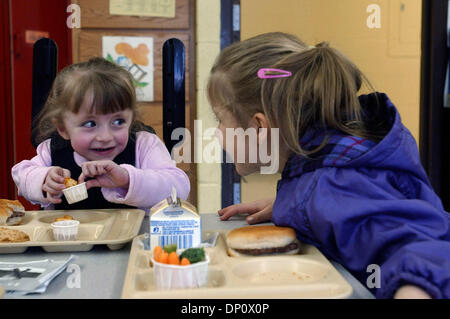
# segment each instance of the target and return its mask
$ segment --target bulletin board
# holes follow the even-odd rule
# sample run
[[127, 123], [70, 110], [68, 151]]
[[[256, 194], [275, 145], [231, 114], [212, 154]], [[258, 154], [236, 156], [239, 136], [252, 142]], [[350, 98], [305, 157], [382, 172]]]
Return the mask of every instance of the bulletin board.
[[[194, 128], [193, 122], [196, 114], [195, 93], [195, 0], [174, 0], [174, 17], [134, 15], [125, 14], [121, 9], [117, 12], [117, 6], [124, 5], [135, 2], [137, 6], [142, 5], [150, 5], [154, 2], [165, 5], [173, 2], [166, 0], [126, 1], [94, 0], [72, 0], [72, 3], [80, 5], [81, 28], [72, 30], [73, 63], [86, 61], [95, 56], [104, 56], [103, 43], [109, 37], [127, 39], [132, 49], [137, 49], [140, 43], [146, 43], [147, 49], [152, 50], [152, 96], [138, 98], [143, 121], [154, 128], [158, 136], [163, 140], [162, 109], [162, 48], [165, 41], [171, 38], [177, 38], [182, 41], [185, 47], [186, 59], [185, 63], [186, 67], [185, 83], [186, 87], [186, 129]], [[185, 171], [191, 183], [191, 191], [188, 199], [192, 204], [197, 205], [197, 183], [195, 163], [181, 163], [176, 165]], [[140, 78], [141, 72], [135, 77], [139, 82], [149, 85], [147, 80]], [[147, 39], [143, 42], [133, 42], [133, 38], [138, 39]], [[123, 53], [130, 49], [126, 45], [122, 45]], [[131, 63], [132, 59], [127, 55], [130, 61], [120, 60], [124, 63]], [[142, 64], [132, 62], [144, 70]], [[111, 5], [116, 6], [112, 11], [116, 14], [111, 14]], [[150, 65], [145, 71], [150, 70]], [[150, 6], [146, 12], [152, 9]], [[110, 56], [114, 59], [118, 56]], [[135, 10], [131, 7], [127, 9]]]

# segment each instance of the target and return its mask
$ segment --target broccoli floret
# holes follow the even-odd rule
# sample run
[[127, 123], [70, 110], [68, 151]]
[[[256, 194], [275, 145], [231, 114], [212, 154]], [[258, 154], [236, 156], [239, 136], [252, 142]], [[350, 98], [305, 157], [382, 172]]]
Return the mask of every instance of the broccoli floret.
[[191, 264], [202, 261], [205, 259], [205, 253], [203, 248], [187, 248], [180, 256], [180, 260], [183, 258], [187, 258], [190, 262]]
[[168, 253], [175, 252], [176, 252], [177, 248], [177, 244], [170, 244], [172, 245], [168, 245], [164, 246], [163, 250]]

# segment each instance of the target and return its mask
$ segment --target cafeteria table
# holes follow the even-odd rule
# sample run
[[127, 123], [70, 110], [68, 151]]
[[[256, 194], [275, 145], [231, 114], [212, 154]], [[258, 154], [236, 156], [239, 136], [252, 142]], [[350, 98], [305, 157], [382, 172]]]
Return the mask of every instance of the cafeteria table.
[[[77, 255], [77, 259], [72, 263], [79, 266], [80, 272], [79, 288], [75, 287], [67, 283], [73, 273], [64, 271], [50, 283], [45, 293], [39, 294], [31, 294], [24, 296], [14, 296], [7, 294], [3, 297], [7, 299], [13, 298], [76, 299], [116, 299], [121, 297], [125, 275], [127, 268], [131, 245], [131, 241], [121, 249], [114, 251], [109, 250], [106, 245], [98, 245], [88, 252], [60, 253], [47, 253], [39, 247], [30, 247], [24, 254], [4, 254], [0, 255], [0, 262], [26, 262], [35, 260], [50, 259], [68, 259], [71, 254]], [[244, 217], [236, 216], [227, 221], [221, 221], [217, 213], [212, 214], [201, 214], [202, 226], [203, 231], [224, 229], [223, 230], [231, 229], [247, 225]], [[353, 288], [353, 292], [350, 298], [357, 299], [373, 299], [374, 297], [370, 292], [341, 265], [333, 261], [330, 261], [334, 266]], [[149, 229], [149, 218], [147, 215], [144, 219], [139, 234], [147, 233]]]

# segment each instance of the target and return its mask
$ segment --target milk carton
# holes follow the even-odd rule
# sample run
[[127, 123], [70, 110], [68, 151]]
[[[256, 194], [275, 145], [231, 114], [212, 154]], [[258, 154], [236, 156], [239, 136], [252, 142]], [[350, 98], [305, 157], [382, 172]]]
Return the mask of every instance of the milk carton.
[[187, 202], [177, 197], [175, 188], [172, 188], [172, 195], [159, 203], [152, 208], [150, 214], [150, 239], [151, 249], [158, 245], [162, 247], [173, 244], [177, 244], [177, 249], [182, 249], [199, 246], [201, 242], [201, 219], [194, 206]]

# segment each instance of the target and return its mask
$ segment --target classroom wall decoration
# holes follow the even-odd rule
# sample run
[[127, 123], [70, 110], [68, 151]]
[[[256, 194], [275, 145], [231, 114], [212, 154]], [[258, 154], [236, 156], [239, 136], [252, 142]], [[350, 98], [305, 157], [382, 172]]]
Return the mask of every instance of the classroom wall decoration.
[[119, 15], [142, 16], [149, 16], [158, 17], [175, 18], [175, 6], [176, 8], [175, 0], [109, 0], [109, 13], [112, 15]]
[[118, 64], [126, 69], [132, 74], [136, 88], [137, 101], [154, 101], [154, 61], [153, 38], [149, 37], [104, 36], [102, 39], [102, 53], [103, 57]]

